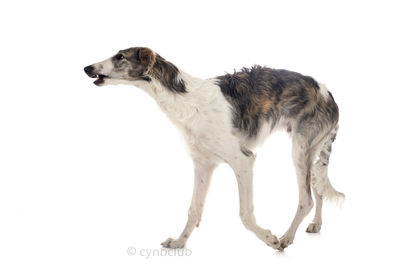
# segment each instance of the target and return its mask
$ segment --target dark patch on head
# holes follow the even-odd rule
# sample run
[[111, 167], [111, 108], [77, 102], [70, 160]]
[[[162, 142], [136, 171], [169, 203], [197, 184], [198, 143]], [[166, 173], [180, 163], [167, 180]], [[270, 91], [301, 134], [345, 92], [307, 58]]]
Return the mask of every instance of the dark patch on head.
[[185, 82], [179, 78], [179, 71], [177, 67], [164, 59], [150, 49], [145, 47], [136, 47], [122, 50], [112, 58], [115, 72], [127, 73], [129, 78], [122, 78], [129, 80], [143, 80], [148, 82], [152, 82], [152, 78], [157, 80], [170, 91], [178, 93], [185, 93], [186, 89]]
[[151, 69], [154, 64], [156, 57], [155, 53], [150, 49], [148, 48], [138, 48], [136, 55], [137, 58], [142, 66], [147, 70]]
[[115, 72], [126, 72], [130, 77], [126, 79], [137, 80], [143, 80], [148, 81], [147, 71], [151, 69], [154, 64], [155, 60], [155, 53], [151, 49], [143, 47], [135, 47], [124, 50], [119, 51], [112, 59], [113, 64]]

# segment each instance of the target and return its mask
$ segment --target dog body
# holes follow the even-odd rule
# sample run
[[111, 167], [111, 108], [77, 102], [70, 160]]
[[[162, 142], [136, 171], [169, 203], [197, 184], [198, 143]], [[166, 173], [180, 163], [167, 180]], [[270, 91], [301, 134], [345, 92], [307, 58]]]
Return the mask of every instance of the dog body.
[[[171, 248], [183, 247], [195, 227], [199, 224], [212, 173], [216, 166], [222, 162], [227, 163], [234, 171], [238, 182], [240, 205], [240, 216], [245, 227], [271, 247], [282, 250], [292, 243], [299, 224], [313, 207], [312, 190], [316, 201], [316, 213], [313, 221], [307, 228], [307, 232], [319, 232], [322, 223], [321, 211], [323, 199], [340, 199], [345, 196], [332, 188], [327, 175], [327, 169], [331, 147], [336, 135], [338, 119], [338, 108], [330, 92], [323, 85], [316, 82], [313, 78], [285, 70], [279, 70], [258, 66], [210, 79], [200, 79], [187, 74], [148, 48], [136, 47], [121, 51], [111, 58], [85, 68], [85, 72], [91, 77], [97, 77], [95, 84], [99, 86], [110, 84], [131, 84], [144, 90], [155, 99], [160, 107], [183, 134], [194, 163], [195, 177], [193, 196], [186, 226], [178, 239], [167, 239], [162, 245]], [[291, 225], [285, 234], [279, 239], [268, 230], [260, 227], [256, 222], [253, 212], [253, 165], [255, 160], [254, 149], [259, 145], [276, 129], [285, 129], [292, 135], [292, 154], [295, 166], [299, 189], [299, 202], [297, 212]]]

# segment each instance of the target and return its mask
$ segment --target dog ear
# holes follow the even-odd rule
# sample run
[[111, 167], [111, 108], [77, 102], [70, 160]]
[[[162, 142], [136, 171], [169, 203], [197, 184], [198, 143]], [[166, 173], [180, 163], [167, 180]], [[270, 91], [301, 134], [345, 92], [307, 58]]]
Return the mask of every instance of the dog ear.
[[156, 55], [155, 54], [151, 49], [147, 48], [140, 48], [137, 53], [138, 59], [143, 67], [145, 67], [146, 70], [150, 70], [151, 69], [155, 62]]

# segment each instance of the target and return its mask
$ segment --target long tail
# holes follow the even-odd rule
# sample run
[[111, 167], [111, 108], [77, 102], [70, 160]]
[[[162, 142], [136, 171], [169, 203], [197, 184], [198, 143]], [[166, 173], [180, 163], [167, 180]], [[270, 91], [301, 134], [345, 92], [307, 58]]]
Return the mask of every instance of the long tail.
[[326, 200], [336, 202], [339, 206], [343, 202], [345, 198], [344, 194], [335, 190], [329, 180], [328, 175], [328, 171], [329, 159], [331, 152], [332, 144], [335, 140], [338, 129], [337, 125], [331, 132], [326, 139], [318, 156], [317, 160], [313, 166], [312, 175], [312, 185], [319, 195], [320, 195]]

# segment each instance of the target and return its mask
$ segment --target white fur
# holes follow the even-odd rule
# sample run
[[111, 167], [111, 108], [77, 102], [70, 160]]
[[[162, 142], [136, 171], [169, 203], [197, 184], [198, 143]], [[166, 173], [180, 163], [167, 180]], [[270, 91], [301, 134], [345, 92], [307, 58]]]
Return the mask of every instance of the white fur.
[[[279, 239], [268, 230], [257, 226], [253, 212], [252, 175], [255, 155], [245, 156], [241, 149], [246, 148], [244, 139], [233, 132], [230, 105], [225, 98], [213, 79], [206, 80], [197, 78], [180, 71], [180, 76], [178, 80], [184, 80], [187, 92], [182, 95], [168, 91], [158, 80], [146, 81], [131, 81], [133, 85], [144, 90], [155, 99], [160, 107], [183, 134], [195, 165], [195, 182], [192, 202], [189, 212], [188, 222], [179, 238], [175, 240], [170, 237], [162, 244], [167, 247], [175, 248], [184, 246], [193, 229], [199, 223], [211, 174], [216, 165], [222, 162], [228, 163], [234, 171], [238, 182], [240, 202], [240, 216], [244, 225], [258, 237], [268, 245], [275, 248], [279, 248]], [[114, 80], [106, 79], [106, 83]]]
[[100, 72], [98, 73], [109, 75], [111, 75], [113, 71], [114, 67], [114, 66], [112, 62], [111, 58], [109, 58], [105, 60], [96, 64], [94, 64], [94, 68]]
[[218, 86], [214, 84], [212, 80], [206, 80], [193, 77], [181, 71], [181, 78], [185, 81], [187, 92], [183, 95], [173, 93], [167, 89], [156, 80], [150, 82], [140, 81], [131, 82], [138, 87], [143, 89], [154, 98], [160, 107], [174, 124], [178, 127], [183, 134], [192, 156], [203, 160], [205, 156], [215, 162], [220, 162], [228, 160], [232, 155], [232, 149], [240, 148], [237, 139], [230, 132], [232, 129], [229, 103], [225, 99]]
[[[186, 225], [178, 239], [169, 238], [161, 245], [171, 248], [183, 247], [193, 230], [200, 222], [203, 208], [213, 170], [219, 163], [225, 162], [234, 170], [237, 180], [239, 192], [240, 206], [239, 213], [244, 226], [270, 247], [283, 249], [293, 241], [296, 231], [300, 223], [313, 207], [313, 201], [307, 190], [306, 179], [308, 167], [306, 156], [306, 145], [307, 140], [296, 134], [293, 138], [293, 156], [299, 187], [299, 205], [294, 219], [288, 231], [279, 239], [268, 230], [261, 227], [257, 224], [253, 211], [253, 166], [255, 158], [251, 151], [263, 142], [274, 129], [284, 127], [291, 127], [291, 123], [284, 119], [279, 120], [273, 128], [270, 123], [263, 123], [256, 139], [250, 140], [233, 127], [231, 106], [222, 93], [219, 87], [213, 79], [201, 79], [191, 76], [181, 70], [176, 80], [184, 80], [187, 92], [183, 94], [175, 93], [167, 89], [156, 79], [149, 81], [140, 80], [136, 81], [125, 81], [105, 78], [105, 84], [131, 83], [135, 86], [144, 90], [155, 99], [160, 107], [183, 134], [194, 163], [195, 173], [195, 181], [192, 200]], [[321, 225], [321, 216], [322, 196], [316, 199], [317, 205], [315, 218], [307, 230], [311, 232], [318, 232]], [[314, 192], [322, 193], [323, 196], [330, 197], [329, 193], [333, 191], [326, 179], [322, 179], [313, 184]], [[98, 64], [103, 70], [105, 74], [110, 74], [110, 62], [105, 61]], [[320, 84], [321, 95], [327, 100], [329, 95], [328, 91], [324, 85]], [[319, 176], [325, 176], [317, 170], [313, 172]]]
[[324, 84], [320, 83], [318, 83], [319, 87], [320, 94], [324, 97], [325, 101], [327, 101], [329, 97], [329, 92], [327, 88]]
[[[318, 160], [314, 163], [312, 173], [312, 186], [315, 190], [323, 199], [334, 202], [339, 205], [343, 203], [345, 196], [343, 193], [336, 191], [330, 182], [328, 176], [328, 166], [329, 160], [323, 157], [330, 157], [330, 146], [332, 142], [329, 136], [328, 139], [323, 142], [317, 153], [324, 153], [322, 158], [319, 154]], [[331, 132], [336, 134], [339, 127], [337, 127]]]

